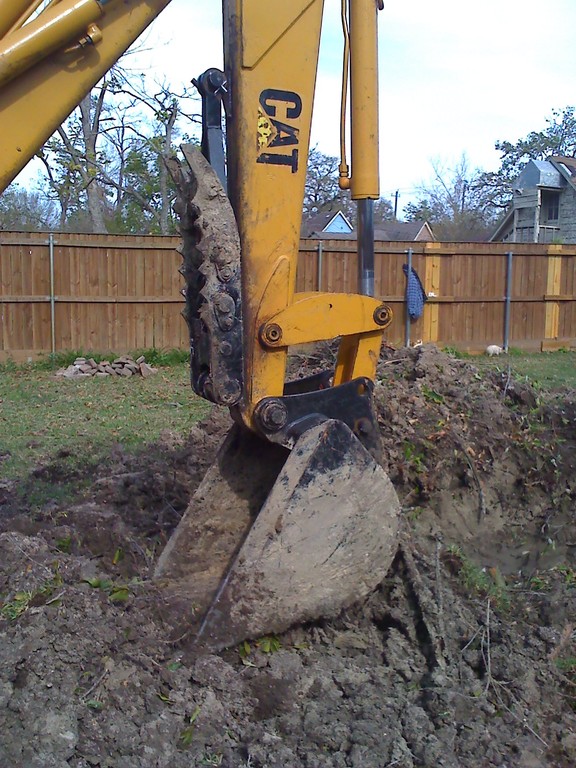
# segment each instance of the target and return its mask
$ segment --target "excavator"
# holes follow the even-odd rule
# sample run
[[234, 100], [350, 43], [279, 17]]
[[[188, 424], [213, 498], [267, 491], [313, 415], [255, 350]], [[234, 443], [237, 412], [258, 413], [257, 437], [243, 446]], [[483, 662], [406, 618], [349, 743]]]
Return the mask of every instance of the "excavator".
[[[296, 273], [306, 172], [324, 4], [321, 0], [222, 0], [224, 69], [208, 69], [194, 81], [202, 98], [202, 146], [185, 145], [169, 166], [178, 191], [176, 210], [181, 220], [185, 315], [190, 329], [191, 384], [196, 394], [230, 410], [232, 428], [158, 560], [153, 579], [174, 621], [197, 649], [220, 650], [251, 638], [283, 632], [292, 626], [328, 618], [366, 597], [385, 577], [397, 548], [400, 502], [379, 461], [379, 429], [372, 396], [383, 333], [391, 320], [391, 309], [374, 296], [374, 240], [373, 201], [379, 197], [378, 162], [377, 19], [383, 0], [340, 0], [344, 38], [340, 183], [358, 205], [358, 294], [296, 292]], [[0, 191], [4, 190], [84, 97], [171, 0], [0, 0]], [[310, 376], [288, 380], [290, 353], [333, 339], [339, 344], [334, 366]], [[351, 166], [346, 161], [346, 136], [350, 130]]]

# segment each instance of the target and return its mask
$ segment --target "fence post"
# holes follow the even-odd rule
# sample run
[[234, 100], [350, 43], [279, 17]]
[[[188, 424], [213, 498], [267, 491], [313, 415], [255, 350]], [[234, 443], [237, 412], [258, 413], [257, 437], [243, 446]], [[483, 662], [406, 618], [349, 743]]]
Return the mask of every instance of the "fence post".
[[542, 349], [548, 349], [553, 348], [558, 345], [560, 313], [560, 304], [558, 300], [561, 286], [562, 264], [562, 256], [552, 254], [559, 247], [552, 245], [548, 247], [547, 282], [545, 301], [545, 324], [544, 339], [542, 343]]
[[439, 339], [439, 304], [434, 301], [434, 299], [440, 295], [440, 283], [441, 261], [440, 255], [434, 253], [434, 249], [442, 247], [440, 243], [428, 242], [425, 245], [424, 258], [425, 256], [425, 273], [424, 284], [426, 295], [433, 300], [427, 302], [425, 306], [423, 326], [423, 342], [437, 342]]
[[318, 249], [317, 266], [318, 277], [317, 288], [318, 292], [322, 291], [322, 283], [323, 257], [323, 243], [321, 239], [318, 242], [317, 251]]
[[411, 247], [406, 251], [408, 270], [406, 277], [405, 302], [405, 347], [410, 347], [411, 336], [410, 335], [410, 318], [408, 304], [408, 293], [411, 270], [412, 270], [412, 261], [413, 251]]
[[50, 291], [50, 312], [51, 334], [51, 352], [53, 356], [56, 351], [55, 315], [55, 282], [54, 259], [54, 238], [53, 233], [50, 233], [48, 242], [49, 250]]
[[510, 324], [511, 302], [512, 280], [513, 252], [509, 251], [506, 255], [507, 260], [506, 265], [505, 305], [504, 310], [504, 337], [503, 348], [505, 352], [508, 352], [509, 346]]

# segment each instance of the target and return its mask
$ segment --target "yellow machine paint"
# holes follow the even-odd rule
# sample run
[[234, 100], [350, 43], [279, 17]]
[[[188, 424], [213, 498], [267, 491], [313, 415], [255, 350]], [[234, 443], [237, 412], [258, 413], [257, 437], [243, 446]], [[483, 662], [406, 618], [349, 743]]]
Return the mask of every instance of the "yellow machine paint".
[[[39, 15], [38, 19], [4, 34], [0, 42], [0, 190], [5, 189], [45, 142], [91, 89], [168, 4], [171, 0], [110, 0], [104, 3], [93, 0], [61, 0]], [[39, 5], [31, 0], [26, 3], [15, 0], [0, 0], [0, 31], [14, 24], [26, 11]], [[101, 38], [94, 45], [95, 31], [88, 29], [93, 21], [97, 23]]]
[[[323, 0], [282, 1], [238, 0], [225, 3], [226, 71], [233, 72], [231, 117], [228, 122], [230, 192], [241, 237], [245, 336], [260, 343], [245, 345], [245, 394], [240, 411], [247, 425], [252, 427], [254, 408], [263, 397], [281, 395], [284, 387], [286, 360], [289, 345], [342, 337], [335, 384], [362, 376], [374, 378], [383, 330], [390, 321], [382, 322], [380, 301], [368, 297], [351, 295], [344, 298], [333, 294], [294, 294], [301, 219], [323, 7]], [[352, 0], [351, 5], [352, 145], [353, 159], [351, 187], [354, 198], [378, 197], [378, 168], [376, 20], [377, 8], [375, 0]]]

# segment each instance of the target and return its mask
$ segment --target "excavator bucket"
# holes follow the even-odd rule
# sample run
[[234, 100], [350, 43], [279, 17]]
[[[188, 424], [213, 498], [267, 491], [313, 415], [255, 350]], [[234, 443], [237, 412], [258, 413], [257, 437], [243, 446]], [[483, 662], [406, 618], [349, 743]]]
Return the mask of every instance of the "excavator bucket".
[[216, 460], [196, 492], [186, 512], [158, 562], [156, 577], [168, 602], [171, 617], [178, 617], [177, 635], [193, 638], [199, 648], [216, 651], [239, 643], [244, 640], [286, 630], [293, 625], [335, 615], [368, 594], [383, 579], [396, 552], [400, 505], [390, 479], [344, 423], [331, 419], [303, 433], [290, 453], [280, 446], [268, 443], [239, 425], [233, 426]]

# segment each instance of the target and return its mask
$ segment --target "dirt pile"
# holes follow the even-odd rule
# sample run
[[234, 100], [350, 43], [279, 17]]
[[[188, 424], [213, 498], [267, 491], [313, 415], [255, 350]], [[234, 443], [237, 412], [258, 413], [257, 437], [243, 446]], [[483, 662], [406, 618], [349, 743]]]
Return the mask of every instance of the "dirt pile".
[[[75, 767], [139, 768], [220, 765], [230, 768], [412, 767], [481, 768], [568, 768], [576, 763], [575, 511], [576, 483], [575, 393], [545, 396], [506, 372], [483, 376], [473, 366], [427, 346], [383, 355], [376, 392], [384, 449], [384, 463], [403, 503], [404, 533], [391, 573], [367, 601], [330, 622], [323, 622], [216, 655], [192, 658], [184, 639], [174, 642], [150, 576], [154, 562], [221, 442], [230, 419], [218, 410], [185, 440], [171, 434], [139, 456], [119, 451], [93, 473], [88, 497], [69, 507], [54, 505], [31, 512], [6, 496], [0, 512], [0, 765], [28, 768]], [[45, 470], [57, 474], [57, 461]]]

